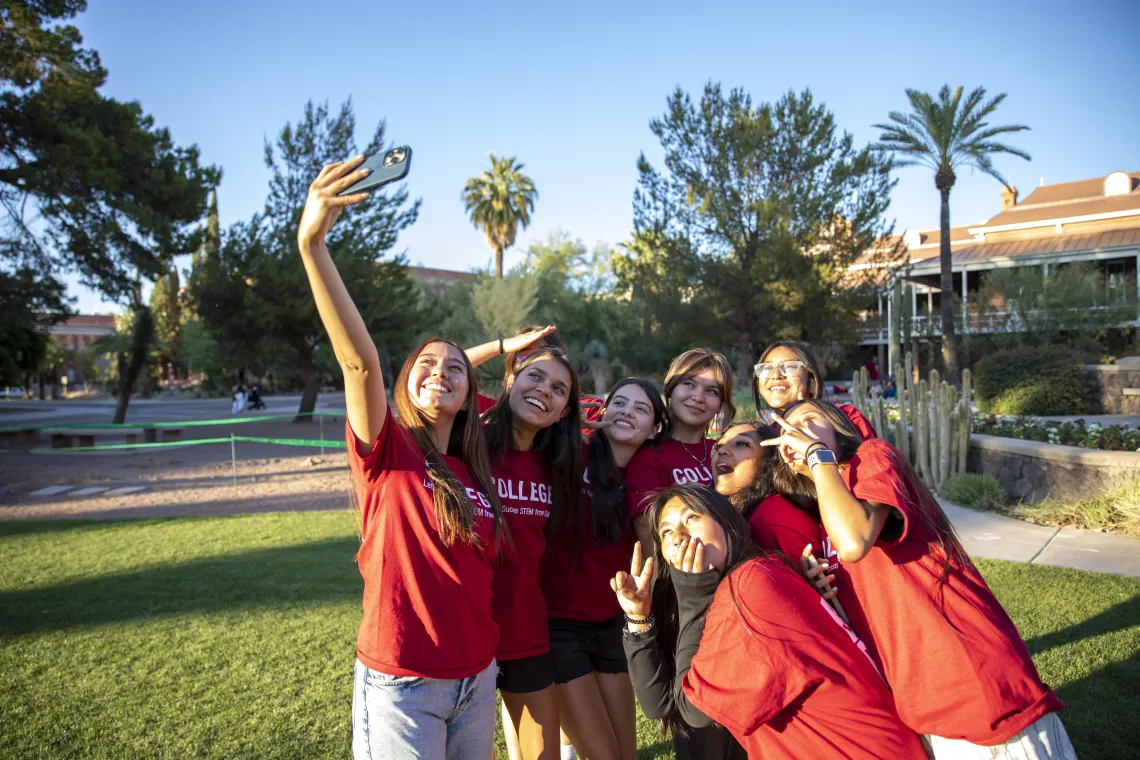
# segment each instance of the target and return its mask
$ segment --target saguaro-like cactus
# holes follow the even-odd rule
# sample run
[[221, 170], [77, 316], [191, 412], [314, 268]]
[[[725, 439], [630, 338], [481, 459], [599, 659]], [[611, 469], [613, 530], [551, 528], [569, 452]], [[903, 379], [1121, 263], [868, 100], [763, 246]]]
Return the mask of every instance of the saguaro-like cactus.
[[965, 369], [962, 374], [962, 396], [960, 403], [962, 424], [959, 433], [958, 472], [963, 473], [967, 472], [968, 453], [973, 425], [972, 398], [972, 375], [971, 370]]

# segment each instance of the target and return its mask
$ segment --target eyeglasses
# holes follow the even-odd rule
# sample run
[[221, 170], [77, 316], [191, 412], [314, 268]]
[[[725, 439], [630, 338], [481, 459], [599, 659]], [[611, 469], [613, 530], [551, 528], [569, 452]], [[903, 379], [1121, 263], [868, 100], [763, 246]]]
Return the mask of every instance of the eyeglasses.
[[754, 367], [754, 374], [757, 379], [764, 380], [774, 376], [778, 372], [781, 377], [788, 378], [798, 374], [805, 370], [807, 366], [805, 362], [798, 360], [790, 360], [778, 363], [770, 362], [763, 362], [757, 363]]

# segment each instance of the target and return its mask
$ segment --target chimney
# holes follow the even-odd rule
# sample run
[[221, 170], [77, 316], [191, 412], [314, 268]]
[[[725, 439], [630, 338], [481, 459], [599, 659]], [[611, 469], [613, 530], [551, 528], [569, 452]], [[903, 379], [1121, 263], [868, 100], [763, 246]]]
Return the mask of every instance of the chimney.
[[1014, 207], [1018, 200], [1018, 191], [1016, 187], [1008, 185], [1001, 188], [1002, 211], [1008, 210]]

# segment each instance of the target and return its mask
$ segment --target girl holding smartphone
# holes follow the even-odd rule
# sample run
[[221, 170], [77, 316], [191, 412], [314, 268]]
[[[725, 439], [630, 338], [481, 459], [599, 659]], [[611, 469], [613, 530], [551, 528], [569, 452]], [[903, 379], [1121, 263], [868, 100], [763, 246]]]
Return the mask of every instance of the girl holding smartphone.
[[540, 581], [540, 565], [547, 546], [547, 534], [564, 535], [577, 525], [582, 483], [581, 444], [578, 415], [578, 379], [570, 359], [560, 348], [538, 348], [516, 364], [496, 404], [483, 417], [491, 465], [512, 545], [502, 548], [494, 564], [492, 612], [500, 633], [496, 657], [499, 664], [498, 686], [503, 702], [503, 725], [511, 758], [531, 760], [552, 757], [559, 744], [558, 708], [554, 693], [554, 671], [550, 648], [547, 608]]
[[[627, 619], [623, 642], [640, 702], [670, 706], [689, 726], [704, 727], [715, 721], [729, 731], [751, 757], [796, 760], [807, 757], [920, 760], [926, 757], [918, 736], [901, 723], [886, 685], [852, 633], [820, 597], [780, 556], [765, 552], [750, 541], [744, 518], [725, 497], [703, 486], [675, 485], [658, 494], [650, 512], [654, 543], [654, 556], [641, 567], [640, 546], [635, 549], [629, 572], [618, 572], [610, 582]], [[649, 598], [653, 565], [666, 565], [677, 610], [666, 616]]]
[[606, 397], [602, 411], [601, 428], [592, 434], [586, 448], [582, 513], [576, 531], [550, 540], [542, 562], [542, 583], [548, 610], [551, 650], [561, 726], [578, 751], [589, 760], [633, 760], [636, 753], [636, 713], [633, 692], [621, 643], [622, 610], [606, 586], [615, 572], [626, 565], [634, 539], [624, 480], [627, 465], [641, 445], [663, 433], [667, 416], [658, 389], [646, 380], [628, 378], [617, 383]]
[[1057, 712], [1063, 704], [1042, 681], [1017, 630], [961, 546], [944, 512], [896, 448], [878, 438], [863, 442], [847, 415], [832, 404], [812, 399], [791, 407], [784, 418], [774, 416], [783, 433], [765, 444], [778, 446], [788, 467], [776, 475], [777, 488], [792, 497], [812, 499], [818, 507], [829, 567], [855, 631], [873, 647], [905, 724], [928, 738], [936, 758], [1076, 758]]
[[363, 615], [358, 635], [353, 700], [353, 751], [356, 758], [490, 758], [493, 750], [497, 629], [491, 613], [492, 561], [501, 537], [501, 509], [490, 470], [482, 428], [475, 413], [477, 388], [473, 370], [463, 351], [450, 340], [429, 339], [416, 348], [404, 363], [393, 392], [399, 420], [388, 406], [377, 350], [332, 261], [324, 239], [343, 209], [368, 197], [363, 193], [338, 198], [337, 193], [366, 176], [359, 158], [326, 166], [310, 186], [298, 233], [298, 245], [318, 311], [344, 375], [347, 414], [346, 444], [360, 520], [361, 544], [357, 559], [364, 582]]

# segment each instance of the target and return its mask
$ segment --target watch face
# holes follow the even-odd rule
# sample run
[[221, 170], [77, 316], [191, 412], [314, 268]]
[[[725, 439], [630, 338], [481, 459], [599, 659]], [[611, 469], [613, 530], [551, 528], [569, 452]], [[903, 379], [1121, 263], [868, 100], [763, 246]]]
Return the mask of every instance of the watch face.
[[836, 464], [837, 460], [833, 452], [827, 449], [819, 449], [811, 454], [808, 459], [809, 467], [813, 464], [821, 463], [832, 464]]

